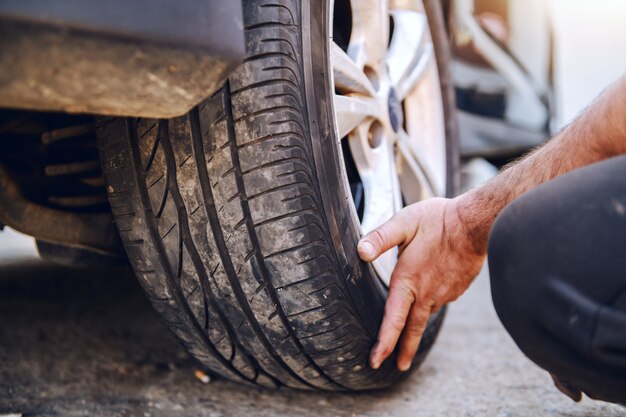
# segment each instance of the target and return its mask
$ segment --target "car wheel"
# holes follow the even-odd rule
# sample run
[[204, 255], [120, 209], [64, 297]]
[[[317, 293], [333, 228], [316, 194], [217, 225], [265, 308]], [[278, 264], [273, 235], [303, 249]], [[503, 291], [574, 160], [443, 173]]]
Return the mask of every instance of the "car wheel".
[[[457, 146], [451, 124], [451, 103], [445, 65], [445, 33], [438, 2], [409, 1], [357, 0], [347, 1], [251, 0], [243, 3], [247, 58], [218, 92], [184, 116], [169, 120], [107, 118], [99, 120], [97, 133], [111, 207], [133, 269], [151, 301], [186, 348], [213, 373], [261, 386], [324, 390], [359, 390], [386, 387], [401, 377], [392, 360], [375, 371], [368, 366], [368, 357], [381, 322], [390, 274], [397, 259], [393, 250], [371, 265], [360, 262], [355, 250], [359, 236], [377, 226], [406, 204], [434, 196], [450, 195], [455, 189]], [[442, 311], [431, 319], [415, 362], [420, 363], [432, 345], [443, 318]]]

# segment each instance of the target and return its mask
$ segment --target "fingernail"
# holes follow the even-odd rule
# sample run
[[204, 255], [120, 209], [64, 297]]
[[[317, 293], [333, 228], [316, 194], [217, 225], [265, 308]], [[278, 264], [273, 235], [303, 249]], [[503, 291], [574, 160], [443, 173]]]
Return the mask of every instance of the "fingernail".
[[409, 361], [407, 362], [403, 362], [398, 364], [398, 367], [401, 372], [405, 372], [409, 370], [411, 366], [411, 362]]
[[371, 368], [376, 369], [380, 368], [380, 360], [377, 356], [376, 349], [377, 351], [378, 341], [375, 346], [372, 349], [370, 355], [370, 364]]
[[371, 259], [374, 255], [374, 249], [373, 245], [369, 242], [365, 240], [362, 240], [358, 245], [358, 249], [362, 256], [366, 258], [366, 260]]

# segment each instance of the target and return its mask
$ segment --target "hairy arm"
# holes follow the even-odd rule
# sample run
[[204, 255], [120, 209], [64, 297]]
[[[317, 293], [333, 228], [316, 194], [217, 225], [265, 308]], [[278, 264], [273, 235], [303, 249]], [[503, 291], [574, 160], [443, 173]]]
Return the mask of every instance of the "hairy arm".
[[614, 156], [626, 153], [626, 75], [607, 90], [571, 124], [546, 144], [509, 166], [488, 183], [453, 199], [434, 198], [406, 207], [387, 222], [363, 238], [358, 245], [359, 256], [366, 261], [371, 261], [390, 248], [399, 246], [399, 259], [391, 278], [390, 290], [376, 346], [372, 350], [370, 361], [373, 368], [377, 368], [393, 351], [399, 339], [398, 369], [407, 370], [417, 350], [429, 316], [447, 303], [455, 300], [466, 290], [480, 270], [486, 256], [487, 241], [490, 229], [499, 212], [509, 203], [525, 192], [548, 180], [577, 168]]
[[458, 212], [476, 240], [476, 246], [484, 252], [489, 231], [498, 213], [509, 203], [525, 192], [555, 177], [580, 167], [614, 156], [626, 153], [626, 75], [607, 90], [584, 112], [572, 123], [547, 143], [506, 168], [490, 182], [459, 197]]

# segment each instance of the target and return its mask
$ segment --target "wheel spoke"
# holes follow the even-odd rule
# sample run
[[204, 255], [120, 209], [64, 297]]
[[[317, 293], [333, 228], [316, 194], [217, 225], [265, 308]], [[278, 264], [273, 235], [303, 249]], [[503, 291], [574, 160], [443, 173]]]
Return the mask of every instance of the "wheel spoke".
[[334, 100], [334, 104], [337, 120], [338, 137], [342, 138], [346, 136], [369, 117], [380, 117], [380, 110], [375, 100], [363, 97], [335, 95]]
[[349, 143], [353, 158], [363, 184], [364, 190], [366, 211], [362, 220], [362, 227], [364, 234], [369, 232], [390, 218], [401, 206], [401, 197], [393, 151], [386, 140], [374, 149], [370, 146], [368, 135], [369, 125], [363, 124], [356, 129], [349, 135]]
[[416, 86], [420, 83], [428, 69], [430, 64], [434, 61], [434, 53], [432, 44], [427, 44], [425, 47], [421, 58], [417, 65], [413, 68], [406, 78], [397, 85], [396, 89], [398, 97], [402, 100], [407, 97]]
[[389, 9], [393, 11], [398, 10], [409, 10], [423, 12], [424, 10], [423, 3], [419, 0], [389, 0]]
[[364, 94], [371, 97], [375, 96], [375, 91], [371, 82], [365, 74], [347, 54], [337, 45], [333, 42], [331, 45], [331, 60], [334, 77], [335, 89], [342, 93], [357, 93]]
[[417, 162], [413, 158], [412, 152], [403, 144], [398, 143], [398, 171], [402, 194], [407, 204], [413, 203], [436, 196], [424, 172]]
[[445, 122], [443, 112], [443, 105], [436, 63], [432, 60], [425, 71], [424, 78], [412, 91], [404, 102], [406, 130], [400, 132], [399, 141], [403, 141], [410, 150], [426, 174], [437, 196], [445, 196], [446, 186], [446, 149]]
[[352, 33], [348, 53], [359, 68], [364, 68], [366, 65], [370, 67], [381, 77], [385, 70], [384, 60], [386, 55], [389, 33], [389, 12], [387, 0], [351, 0], [352, 16]]
[[427, 20], [425, 14], [414, 11], [402, 10], [394, 10], [393, 14], [394, 24], [394, 32], [387, 58], [390, 79], [400, 98], [406, 97], [422, 77], [424, 70], [432, 53], [432, 46], [429, 41]]
[[[349, 143], [353, 158], [363, 185], [365, 199], [364, 204], [366, 208], [361, 224], [361, 231], [365, 234], [373, 230], [392, 217], [402, 206], [402, 198], [394, 154], [388, 140], [384, 140], [379, 146], [372, 148], [369, 143], [368, 132], [371, 127], [367, 124], [363, 124], [353, 131], [349, 138]], [[373, 264], [380, 278], [388, 285], [394, 267], [397, 261], [397, 249], [393, 249], [380, 256]]]
[[433, 176], [428, 164], [423, 159], [425, 153], [416, 142], [409, 137], [407, 133], [402, 130], [398, 134], [397, 148], [399, 156], [398, 167], [398, 172], [403, 195], [407, 203], [411, 203], [423, 200], [423, 199], [441, 195], [437, 190]]

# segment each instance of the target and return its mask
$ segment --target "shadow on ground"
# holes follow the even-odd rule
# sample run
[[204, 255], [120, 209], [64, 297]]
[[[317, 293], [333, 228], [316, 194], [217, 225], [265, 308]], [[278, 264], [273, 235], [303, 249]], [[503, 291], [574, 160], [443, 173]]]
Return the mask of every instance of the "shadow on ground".
[[[310, 414], [314, 403], [315, 414], [349, 415], [373, 412], [370, 405], [364, 410], [356, 404], [361, 396], [371, 398], [373, 394], [352, 396], [292, 392], [287, 390], [273, 392], [216, 380], [207, 385], [195, 378], [196, 362], [185, 352], [149, 305], [130, 270], [116, 269], [93, 271], [79, 270], [47, 264], [39, 260], [26, 258], [0, 263], [0, 364], [0, 412], [20, 412], [27, 416], [51, 415], [68, 416], [85, 416], [264, 415], [283, 415]], [[387, 396], [402, 395], [399, 391], [374, 394], [382, 403]]]
[[159, 417], [198, 416], [505, 416], [624, 416], [625, 409], [589, 401], [577, 406], [553, 390], [546, 375], [520, 355], [497, 322], [490, 307], [486, 277], [482, 278], [469, 295], [452, 308], [440, 340], [422, 368], [396, 387], [382, 392], [355, 394], [325, 394], [296, 392], [288, 390], [267, 391], [219, 380], [204, 384], [194, 377], [196, 364], [179, 345], [151, 308], [129, 270], [77, 270], [47, 264], [31, 256], [19, 258], [0, 258], [0, 413], [21, 413], [25, 416]]

